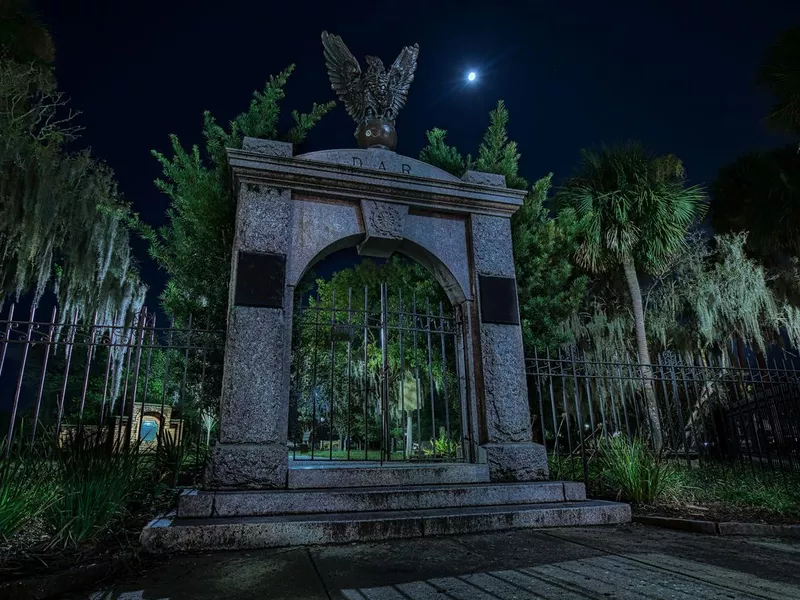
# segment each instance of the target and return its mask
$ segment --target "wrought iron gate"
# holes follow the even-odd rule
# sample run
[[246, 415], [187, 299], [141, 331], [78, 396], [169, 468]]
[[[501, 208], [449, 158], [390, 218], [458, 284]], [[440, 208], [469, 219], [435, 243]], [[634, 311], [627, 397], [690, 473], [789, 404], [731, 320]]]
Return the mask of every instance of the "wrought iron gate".
[[458, 308], [453, 312], [441, 301], [431, 302], [400, 290], [390, 294], [385, 283], [378, 288], [348, 289], [345, 297], [331, 289], [327, 298], [314, 297], [301, 304], [294, 317], [289, 430], [290, 451], [295, 460], [442, 461], [464, 460], [468, 448], [466, 414], [463, 409], [464, 385], [462, 320]]

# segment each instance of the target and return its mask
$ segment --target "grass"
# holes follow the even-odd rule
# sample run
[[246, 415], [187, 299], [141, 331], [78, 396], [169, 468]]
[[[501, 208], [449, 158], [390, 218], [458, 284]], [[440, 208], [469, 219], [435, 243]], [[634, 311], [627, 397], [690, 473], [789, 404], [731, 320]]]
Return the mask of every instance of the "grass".
[[60, 483], [61, 492], [42, 515], [52, 535], [51, 543], [67, 546], [76, 546], [108, 533], [110, 529], [126, 515], [130, 506], [149, 489], [151, 483], [138, 458], [135, 446], [110, 447], [97, 437], [88, 435], [78, 435], [55, 450], [53, 457], [56, 478]]
[[0, 539], [8, 539], [36, 520], [55, 503], [61, 492], [60, 483], [54, 475], [52, 466], [40, 458], [34, 449], [25, 449], [19, 448], [9, 457], [0, 454]]
[[723, 465], [710, 463], [698, 468], [689, 468], [684, 464], [677, 469], [682, 481], [683, 501], [704, 504], [713, 504], [744, 509], [754, 509], [781, 515], [796, 515], [800, 520], [800, 478], [796, 475], [783, 475], [776, 472], [744, 469], [740, 466]]
[[[620, 437], [603, 443], [588, 461], [588, 480], [587, 493], [591, 496], [612, 498], [632, 502], [645, 507], [662, 507], [680, 512], [683, 507], [704, 507], [735, 518], [739, 512], [744, 519], [751, 513], [755, 516], [769, 516], [800, 519], [800, 475], [787, 475], [774, 470], [747, 469], [737, 464], [706, 461], [689, 466], [682, 460], [658, 458], [640, 441], [628, 442]], [[584, 481], [583, 463], [579, 456], [560, 457], [550, 455], [549, 459], [551, 479]]]
[[600, 471], [604, 485], [614, 491], [618, 499], [638, 504], [648, 504], [677, 498], [682, 488], [682, 481], [674, 465], [669, 461], [651, 451], [647, 443], [640, 439], [629, 440], [622, 435], [602, 442], [598, 456]]

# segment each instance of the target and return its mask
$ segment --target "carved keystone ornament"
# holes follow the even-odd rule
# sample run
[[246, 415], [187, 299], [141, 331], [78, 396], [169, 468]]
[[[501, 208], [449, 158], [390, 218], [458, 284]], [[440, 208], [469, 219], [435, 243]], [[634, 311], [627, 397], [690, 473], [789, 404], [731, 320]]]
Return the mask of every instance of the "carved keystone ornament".
[[408, 205], [378, 202], [369, 200], [361, 200], [361, 209], [366, 235], [364, 241], [357, 247], [360, 255], [387, 258], [395, 251], [403, 240], [406, 217], [408, 213]]

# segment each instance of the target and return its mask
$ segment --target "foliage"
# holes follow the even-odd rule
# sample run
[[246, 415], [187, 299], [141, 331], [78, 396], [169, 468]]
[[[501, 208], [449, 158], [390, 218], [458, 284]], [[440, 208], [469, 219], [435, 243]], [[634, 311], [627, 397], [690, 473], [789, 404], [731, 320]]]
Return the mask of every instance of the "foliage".
[[131, 223], [149, 243], [149, 254], [168, 274], [168, 284], [161, 297], [165, 310], [183, 324], [193, 314], [198, 322], [213, 329], [224, 329], [227, 304], [236, 204], [228, 179], [226, 148], [240, 148], [244, 136], [273, 139], [283, 138], [295, 144], [303, 142], [311, 129], [335, 104], [313, 105], [309, 113], [292, 112], [293, 125], [283, 137], [279, 132], [280, 102], [285, 97], [284, 86], [295, 67], [291, 66], [276, 76], [270, 77], [262, 92], [256, 92], [247, 110], [234, 118], [225, 130], [207, 110], [203, 119], [204, 153], [197, 145], [186, 151], [176, 135], [171, 136], [172, 157], [153, 151], [163, 170], [163, 178], [156, 181], [156, 186], [169, 197], [168, 224], [156, 231], [134, 216]]
[[494, 110], [490, 112], [490, 122], [479, 148], [477, 158], [474, 169], [481, 172], [501, 174], [505, 176], [507, 187], [517, 189], [527, 189], [528, 185], [527, 181], [519, 175], [519, 161], [521, 157], [517, 150], [517, 143], [508, 139], [507, 129], [509, 114], [504, 103], [501, 99]]
[[159, 480], [168, 481], [173, 485], [177, 485], [179, 475], [182, 472], [188, 461], [188, 456], [187, 449], [183, 440], [179, 440], [171, 431], [163, 430], [159, 430], [159, 439], [156, 452], [156, 467], [158, 474]]
[[732, 235], [717, 235], [710, 241], [699, 235], [691, 236], [688, 248], [677, 257], [668, 279], [659, 280], [654, 284], [650, 299], [652, 319], [649, 338], [659, 340], [663, 348], [672, 343], [682, 349], [695, 348], [724, 347], [733, 337], [765, 353], [768, 344], [781, 342], [781, 330], [785, 329], [789, 336], [791, 344], [796, 346], [800, 341], [794, 310], [771, 290], [769, 276], [764, 267], [745, 254], [747, 234], [739, 233]]
[[571, 259], [577, 241], [578, 223], [573, 210], [567, 209], [560, 212], [556, 218], [551, 218], [544, 204], [551, 186], [552, 173], [535, 182], [523, 205], [512, 217], [512, 236], [519, 303], [524, 343], [529, 352], [535, 349], [542, 351], [566, 345], [573, 341], [573, 336], [563, 325], [576, 311], [586, 293], [588, 278], [576, 271]]
[[137, 447], [123, 445], [111, 446], [99, 435], [78, 432], [55, 450], [54, 459], [57, 479], [61, 481], [62, 492], [43, 514], [44, 519], [54, 533], [53, 544], [76, 545], [97, 538], [105, 533], [126, 514], [127, 509], [146, 486], [146, 472], [139, 461]]
[[42, 23], [38, 15], [33, 9], [29, 0], [0, 0], [0, 50], [0, 54], [4, 53], [9, 58], [18, 62], [25, 63], [35, 62], [48, 64], [54, 62], [55, 52], [52, 39], [49, 32]]
[[686, 232], [704, 213], [705, 194], [700, 186], [686, 186], [682, 162], [673, 155], [656, 156], [637, 143], [631, 142], [623, 145], [582, 151], [582, 159], [576, 174], [567, 180], [556, 196], [558, 207], [574, 209], [581, 220], [583, 236], [576, 255], [579, 264], [593, 272], [604, 272], [618, 267], [626, 260], [632, 259], [644, 272], [657, 273], [663, 270], [683, 245]]
[[429, 143], [420, 151], [419, 159], [442, 169], [458, 177], [462, 176], [466, 170], [474, 169], [483, 172], [505, 175], [507, 187], [517, 189], [527, 189], [528, 185], [527, 181], [519, 175], [519, 161], [521, 156], [518, 152], [516, 142], [509, 140], [507, 130], [510, 114], [501, 99], [489, 115], [489, 123], [479, 147], [476, 161], [469, 155], [463, 157], [455, 147], [448, 145], [445, 141], [447, 130], [435, 128], [425, 133]]
[[[54, 480], [52, 470], [41, 457], [40, 448], [28, 445], [24, 446], [20, 441], [16, 441], [10, 455], [0, 454], [0, 539], [8, 538], [37, 519], [55, 500], [60, 491], [58, 482]], [[22, 440], [21, 434], [16, 440]], [[5, 444], [0, 444], [1, 449]]]
[[420, 160], [435, 166], [455, 176], [460, 178], [468, 168], [467, 165], [468, 161], [458, 152], [457, 148], [448, 145], [445, 140], [448, 131], [438, 128], [434, 128], [426, 132], [428, 143], [420, 152], [419, 157]]
[[747, 232], [747, 254], [763, 263], [768, 269], [772, 282], [770, 288], [783, 299], [796, 306], [800, 304], [800, 281], [797, 268], [800, 250], [800, 156], [795, 146], [785, 146], [767, 151], [755, 151], [743, 155], [721, 169], [712, 187], [711, 217], [714, 229], [719, 233], [734, 233]]
[[698, 468], [689, 468], [684, 465], [677, 467], [678, 474], [681, 479], [684, 492], [680, 498], [682, 501], [705, 504], [721, 504], [727, 507], [738, 507], [762, 510], [779, 514], [800, 516], [800, 481], [794, 476], [773, 472], [747, 469], [743, 467], [733, 467], [711, 463]]
[[146, 288], [141, 282], [131, 253], [128, 232], [121, 217], [127, 209], [119, 193], [111, 170], [85, 151], [70, 153], [64, 149], [65, 143], [75, 138], [77, 130], [72, 124], [73, 113], [66, 112], [64, 97], [55, 88], [49, 71], [37, 66], [0, 59], [0, 257], [0, 302], [9, 295], [17, 298], [31, 291], [35, 305], [51, 284], [58, 300], [62, 320], [68, 320], [76, 310], [79, 317], [97, 311], [104, 323], [126, 324], [143, 303]]
[[425, 456], [443, 458], [456, 458], [459, 445], [457, 440], [447, 437], [446, 433], [443, 428], [440, 428], [440, 434], [438, 438], [430, 440], [430, 447], [424, 449]]
[[599, 456], [601, 472], [604, 482], [615, 494], [618, 499], [635, 503], [651, 504], [657, 501], [674, 498], [680, 489], [680, 479], [673, 465], [652, 451], [647, 443], [639, 439], [629, 440], [626, 436], [618, 435], [602, 443]]
[[760, 70], [759, 77], [762, 84], [774, 97], [776, 102], [767, 116], [766, 120], [769, 127], [776, 131], [794, 134], [800, 134], [800, 22], [782, 34], [778, 38], [770, 47], [765, 57]]

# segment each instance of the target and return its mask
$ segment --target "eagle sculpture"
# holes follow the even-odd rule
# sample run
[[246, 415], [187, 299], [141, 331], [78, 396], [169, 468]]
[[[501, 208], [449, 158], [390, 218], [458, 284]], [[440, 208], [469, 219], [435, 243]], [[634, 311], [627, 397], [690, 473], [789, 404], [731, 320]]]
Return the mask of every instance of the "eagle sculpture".
[[382, 60], [373, 56], [364, 57], [367, 65], [366, 71], [362, 71], [360, 65], [339, 36], [323, 31], [322, 36], [326, 64], [332, 88], [343, 103], [348, 113], [358, 125], [356, 138], [369, 121], [379, 120], [384, 121], [393, 130], [394, 122], [398, 113], [405, 103], [409, 89], [414, 77], [419, 49], [418, 45], [404, 47], [387, 73]]

